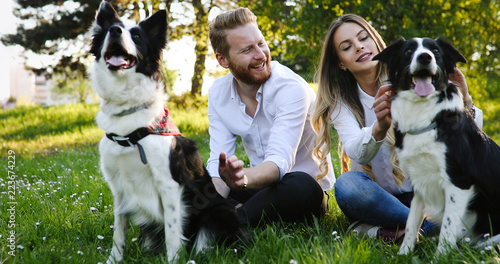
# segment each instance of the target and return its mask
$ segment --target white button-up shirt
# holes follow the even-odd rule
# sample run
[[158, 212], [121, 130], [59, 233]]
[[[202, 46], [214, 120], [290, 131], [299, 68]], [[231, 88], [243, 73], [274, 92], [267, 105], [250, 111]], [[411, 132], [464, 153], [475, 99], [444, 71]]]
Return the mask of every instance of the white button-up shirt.
[[[373, 106], [375, 98], [365, 93], [358, 85], [358, 92], [364, 111], [366, 127], [360, 128], [353, 114], [345, 104], [339, 103], [331, 116], [334, 126], [338, 133], [346, 154], [351, 160], [351, 170], [362, 171], [362, 166], [371, 162], [372, 168], [372, 172], [375, 182], [385, 190], [394, 195], [412, 191], [412, 188], [409, 179], [404, 182], [403, 186], [399, 187], [395, 182], [392, 173], [393, 168], [390, 162], [391, 149], [385, 139], [381, 141], [376, 141], [372, 135], [373, 125], [377, 119]], [[482, 111], [476, 108], [476, 123], [482, 127]]]
[[[303, 171], [314, 177], [320, 174], [319, 161], [311, 156], [316, 142], [316, 135], [310, 124], [310, 114], [312, 110], [315, 98], [315, 94], [309, 84], [291, 70], [275, 61], [271, 65], [271, 77], [259, 89], [256, 96], [258, 104], [254, 117], [249, 116], [245, 111], [245, 105], [240, 99], [236, 89], [234, 77], [231, 73], [216, 80], [209, 90], [208, 109], [210, 141], [210, 156], [207, 162], [207, 169], [212, 177], [220, 177], [218, 172], [219, 156], [221, 152], [225, 152], [228, 157], [235, 153], [237, 135], [241, 137], [251, 167], [269, 160], [278, 166], [281, 179], [287, 172], [298, 171]], [[330, 158], [328, 175], [319, 182], [324, 190], [330, 190], [336, 180]]]

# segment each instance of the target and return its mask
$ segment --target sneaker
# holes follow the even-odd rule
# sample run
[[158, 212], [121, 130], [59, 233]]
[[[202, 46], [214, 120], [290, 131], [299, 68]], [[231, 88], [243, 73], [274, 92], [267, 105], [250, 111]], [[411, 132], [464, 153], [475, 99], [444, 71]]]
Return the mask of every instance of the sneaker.
[[354, 234], [363, 238], [364, 237], [378, 239], [380, 239], [389, 244], [394, 244], [401, 245], [404, 235], [404, 230], [395, 229], [376, 226], [365, 223], [358, 220], [351, 224], [348, 229], [348, 232], [352, 232]]
[[354, 234], [361, 237], [376, 238], [377, 236], [378, 230], [381, 228], [378, 226], [376, 226], [361, 222], [361, 221], [358, 220], [354, 222], [348, 227], [348, 232], [352, 232]]

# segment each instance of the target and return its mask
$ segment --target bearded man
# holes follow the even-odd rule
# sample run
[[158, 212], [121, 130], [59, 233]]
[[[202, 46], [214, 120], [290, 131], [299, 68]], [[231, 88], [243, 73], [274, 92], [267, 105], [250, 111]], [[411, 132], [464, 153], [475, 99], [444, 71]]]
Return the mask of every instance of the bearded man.
[[[331, 189], [335, 181], [335, 177], [330, 159], [329, 164], [329, 174], [320, 181], [316, 181], [316, 176], [320, 174], [319, 161], [313, 158], [312, 154], [317, 138], [310, 124], [310, 114], [314, 104], [315, 94], [312, 88], [304, 79], [276, 61], [272, 61], [269, 48], [257, 24], [255, 15], [248, 8], [239, 8], [218, 15], [210, 24], [209, 37], [220, 66], [230, 70], [229, 74], [216, 80], [209, 90], [208, 110], [210, 141], [210, 156], [207, 162], [207, 168], [219, 193], [234, 202], [240, 222], [252, 226], [275, 221], [300, 222], [309, 220], [314, 216], [318, 218], [325, 214], [327, 203], [325, 191]], [[234, 155], [238, 135], [241, 139], [250, 163], [246, 167], [244, 162]]]

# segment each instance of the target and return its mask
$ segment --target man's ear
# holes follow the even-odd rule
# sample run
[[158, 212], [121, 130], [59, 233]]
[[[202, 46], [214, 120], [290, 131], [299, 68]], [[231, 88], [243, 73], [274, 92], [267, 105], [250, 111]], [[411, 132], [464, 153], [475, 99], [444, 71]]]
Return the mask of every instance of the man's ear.
[[219, 53], [216, 53], [216, 58], [220, 66], [221, 66], [226, 69], [230, 68], [229, 67], [228, 62], [226, 58], [226, 57]]

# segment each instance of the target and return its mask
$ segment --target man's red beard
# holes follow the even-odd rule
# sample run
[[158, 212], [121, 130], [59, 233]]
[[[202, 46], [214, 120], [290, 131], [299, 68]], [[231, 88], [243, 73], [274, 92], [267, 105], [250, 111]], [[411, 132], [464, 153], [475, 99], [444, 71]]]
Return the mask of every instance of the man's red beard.
[[271, 74], [271, 61], [270, 57], [267, 57], [266, 64], [266, 69], [262, 73], [257, 76], [251, 74], [251, 69], [235, 65], [231, 62], [231, 60], [228, 61], [228, 66], [231, 72], [236, 79], [244, 83], [252, 85], [260, 85], [267, 81], [270, 78]]

